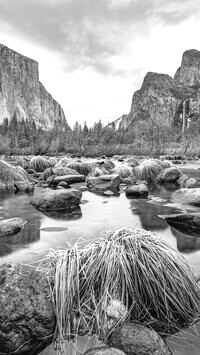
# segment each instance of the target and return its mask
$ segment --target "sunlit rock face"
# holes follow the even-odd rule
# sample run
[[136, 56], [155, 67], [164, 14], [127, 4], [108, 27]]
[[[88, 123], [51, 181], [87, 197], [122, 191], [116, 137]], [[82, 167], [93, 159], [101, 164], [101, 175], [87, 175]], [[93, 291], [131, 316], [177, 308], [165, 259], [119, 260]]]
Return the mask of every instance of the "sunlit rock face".
[[38, 62], [37, 62], [18, 53], [1, 44], [0, 45], [0, 124], [2, 124], [5, 119], [11, 120], [14, 116], [17, 120], [33, 120], [37, 126], [41, 126], [46, 129], [51, 128], [56, 124], [54, 123], [66, 125], [66, 119], [62, 108], [46, 90], [39, 80]]
[[200, 51], [193, 49], [184, 52], [183, 55], [181, 65], [178, 69], [174, 77], [174, 79], [186, 85], [192, 86], [196, 85], [200, 85]]
[[185, 108], [186, 122], [188, 125], [192, 121], [196, 121], [200, 120], [200, 51], [192, 49], [184, 52], [181, 65], [173, 78], [166, 74], [162, 74], [151, 72], [147, 73], [144, 79], [140, 90], [137, 90], [133, 95], [130, 113], [128, 115], [124, 115], [109, 125], [110, 127], [121, 128], [126, 128], [130, 125], [134, 126], [141, 121], [158, 126], [169, 127], [175, 124], [182, 122], [183, 112]]

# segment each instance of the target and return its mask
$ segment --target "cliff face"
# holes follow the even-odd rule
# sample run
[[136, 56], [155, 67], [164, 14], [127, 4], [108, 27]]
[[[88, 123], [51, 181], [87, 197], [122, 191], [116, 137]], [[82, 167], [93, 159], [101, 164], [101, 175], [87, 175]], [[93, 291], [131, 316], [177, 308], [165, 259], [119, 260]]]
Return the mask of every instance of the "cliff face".
[[119, 125], [119, 120], [114, 121], [112, 125], [116, 126], [115, 122], [121, 127], [126, 128], [130, 125], [135, 125], [139, 119], [149, 123], [152, 122], [156, 125], [166, 126], [170, 126], [177, 122], [181, 122], [183, 114], [183, 106], [187, 106], [186, 118], [187, 122], [194, 120], [200, 120], [200, 52], [196, 50], [189, 50], [183, 53], [181, 66], [180, 67], [173, 78], [166, 74], [161, 74], [149, 72], [145, 77], [142, 85], [140, 89], [134, 93], [130, 113], [127, 115], [123, 115]]
[[35, 61], [15, 52], [7, 47], [0, 44], [0, 124], [2, 124], [5, 119], [11, 120], [14, 115], [16, 116], [17, 120], [34, 120], [37, 126], [41, 126], [47, 129], [52, 128], [57, 122], [61, 125], [66, 125], [66, 121], [64, 113], [60, 105], [56, 102], [39, 81], [38, 63]]

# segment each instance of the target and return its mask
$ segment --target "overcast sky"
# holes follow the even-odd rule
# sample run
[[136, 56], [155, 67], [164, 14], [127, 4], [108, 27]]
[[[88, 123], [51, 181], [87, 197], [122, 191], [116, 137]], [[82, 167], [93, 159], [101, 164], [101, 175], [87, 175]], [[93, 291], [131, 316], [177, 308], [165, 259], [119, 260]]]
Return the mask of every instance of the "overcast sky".
[[0, 0], [0, 43], [5, 45], [39, 62], [40, 80], [46, 88], [63, 107], [68, 122], [72, 127], [76, 120], [82, 123], [86, 121], [89, 125], [100, 119], [105, 123], [110, 122], [129, 112], [134, 91], [140, 88], [143, 78], [148, 71], [162, 72], [173, 76], [181, 61], [182, 54], [185, 50], [194, 48], [200, 50], [200, 0], [194, 0]]

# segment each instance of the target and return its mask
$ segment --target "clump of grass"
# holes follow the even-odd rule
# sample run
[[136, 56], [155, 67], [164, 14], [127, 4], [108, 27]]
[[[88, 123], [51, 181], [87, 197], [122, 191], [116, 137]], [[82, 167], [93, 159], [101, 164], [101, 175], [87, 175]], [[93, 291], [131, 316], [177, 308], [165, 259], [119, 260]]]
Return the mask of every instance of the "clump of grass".
[[30, 159], [25, 157], [18, 157], [16, 161], [17, 165], [21, 166], [23, 169], [28, 169], [30, 166]]
[[113, 171], [113, 173], [115, 173], [119, 175], [121, 179], [130, 178], [134, 177], [133, 176], [133, 169], [127, 164], [121, 164], [117, 166], [116, 166]]
[[145, 180], [149, 183], [151, 183], [155, 181], [163, 169], [159, 163], [152, 159], [148, 159], [140, 163], [140, 165], [135, 168], [135, 173], [138, 179], [141, 180]]
[[94, 166], [90, 173], [88, 174], [88, 178], [91, 177], [96, 177], [104, 175], [108, 175], [109, 173], [104, 167], [100, 166], [101, 167], [97, 166]]
[[79, 174], [87, 176], [92, 170], [95, 164], [96, 163], [90, 162], [78, 162], [75, 161], [70, 163], [66, 166], [69, 168], [76, 170]]
[[53, 174], [56, 175], [60, 176], [67, 175], [79, 175], [79, 173], [77, 171], [66, 166], [67, 167], [57, 167], [53, 168]]
[[162, 160], [156, 159], [155, 162], [157, 163], [164, 169], [168, 168], [173, 166], [173, 165], [170, 161], [166, 160]]
[[36, 171], [37, 172], [43, 172], [48, 168], [50, 167], [49, 163], [47, 159], [41, 156], [35, 156], [31, 158], [30, 163], [30, 167]]
[[53, 167], [57, 164], [58, 160], [56, 157], [50, 157], [48, 160], [50, 166]]
[[98, 161], [97, 160], [96, 165], [99, 166], [104, 169], [108, 171], [108, 172], [112, 172], [115, 167], [115, 165], [113, 161], [109, 159], [103, 159]]
[[62, 166], [62, 168], [67, 166], [70, 160], [68, 159], [70, 158], [65, 157], [63, 158], [62, 158], [53, 166], [56, 168], [61, 168]]
[[55, 339], [62, 341], [70, 339], [81, 333], [82, 329], [92, 334], [96, 334], [102, 339], [106, 339], [112, 332], [117, 323], [111, 324], [106, 310], [112, 300], [119, 300], [128, 310], [127, 314], [117, 321], [119, 325], [126, 320], [133, 320], [153, 327], [159, 325], [162, 332], [171, 333], [187, 327], [199, 319], [200, 311], [200, 291], [197, 283], [185, 259], [164, 241], [141, 229], [132, 229], [122, 228], [114, 231], [108, 231], [101, 234], [100, 238], [83, 249], [76, 245], [65, 250], [51, 251], [43, 261], [40, 266], [49, 278], [53, 286], [53, 293], [57, 323]]

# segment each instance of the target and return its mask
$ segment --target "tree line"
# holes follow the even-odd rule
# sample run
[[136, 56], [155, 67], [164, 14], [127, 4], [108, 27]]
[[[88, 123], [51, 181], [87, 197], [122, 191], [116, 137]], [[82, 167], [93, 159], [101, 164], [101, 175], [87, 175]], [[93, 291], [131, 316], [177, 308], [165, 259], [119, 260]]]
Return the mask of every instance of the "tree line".
[[127, 128], [123, 128], [115, 129], [114, 125], [104, 126], [100, 120], [90, 128], [85, 121], [83, 125], [76, 122], [71, 130], [68, 125], [60, 127], [57, 123], [52, 129], [45, 129], [36, 125], [34, 121], [28, 120], [24, 120], [18, 121], [15, 114], [9, 122], [7, 118], [0, 126], [0, 154], [13, 155], [36, 155], [47, 154], [52, 155], [65, 154], [69, 154], [77, 156], [98, 156], [103, 155], [110, 156], [122, 154], [145, 155], [158, 155], [163, 154], [178, 153], [196, 155], [200, 154], [200, 130], [199, 121], [193, 122], [190, 126], [185, 129], [183, 134], [181, 125], [171, 126], [173, 127], [162, 126], [152, 121], [138, 121]]

